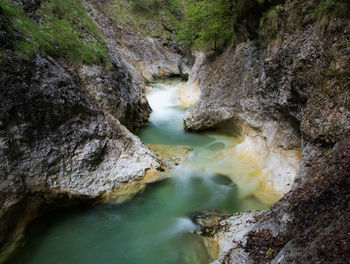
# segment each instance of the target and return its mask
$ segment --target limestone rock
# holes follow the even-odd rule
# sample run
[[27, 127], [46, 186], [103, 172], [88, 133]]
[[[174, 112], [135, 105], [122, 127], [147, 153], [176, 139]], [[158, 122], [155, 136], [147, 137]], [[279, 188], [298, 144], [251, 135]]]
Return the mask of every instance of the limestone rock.
[[[81, 66], [81, 80], [76, 76], [74, 70], [67, 70], [58, 62], [42, 53], [30, 60], [25, 60], [16, 56], [11, 42], [6, 37], [0, 41], [1, 50], [5, 50], [6, 58], [0, 65], [0, 122], [0, 242], [1, 260], [10, 252], [5, 252], [11, 242], [10, 237], [18, 235], [15, 231], [49, 208], [55, 208], [85, 202], [92, 202], [111, 193], [117, 188], [128, 182], [141, 179], [149, 172], [163, 169], [163, 164], [151, 150], [147, 147], [123, 125], [119, 122], [118, 117], [132, 130], [143, 124], [150, 110], [148, 104], [144, 101], [141, 90], [132, 80], [126, 66], [114, 64], [110, 69], [95, 66]], [[8, 34], [11, 24], [4, 16], [0, 16], [0, 36]], [[98, 85], [101, 80], [105, 85]], [[95, 102], [102, 98], [102, 103]], [[22, 34], [14, 31], [18, 35]]]
[[206, 209], [208, 210], [203, 210], [195, 212], [192, 213], [190, 217], [192, 221], [196, 224], [198, 229], [197, 233], [202, 235], [205, 236], [212, 236], [215, 231], [213, 231], [213, 228], [217, 226], [220, 222], [230, 216], [230, 213], [227, 212], [223, 210], [213, 209]]
[[[171, 43], [154, 38], [148, 37], [141, 37], [139, 34], [127, 31], [123, 26], [116, 23], [110, 18], [104, 9], [108, 9], [108, 7], [100, 7], [89, 2], [84, 2], [88, 10], [102, 34], [103, 34], [112, 56], [116, 55], [121, 57], [127, 64], [128, 69], [137, 83], [143, 87], [145, 86], [146, 82], [171, 76], [178, 75], [188, 72], [193, 63], [191, 59], [183, 60], [181, 52]], [[182, 70], [180, 72], [180, 66]]]
[[[221, 243], [221, 257], [215, 263], [345, 263], [349, 256], [349, 239], [343, 235], [349, 232], [350, 226], [347, 220], [349, 203], [344, 203], [344, 197], [349, 197], [349, 186], [346, 182], [349, 175], [349, 135], [350, 123], [349, 94], [349, 80], [346, 76], [345, 65], [349, 66], [350, 52], [341, 45], [349, 44], [348, 34], [341, 32], [349, 32], [349, 24], [340, 18], [334, 18], [323, 32], [318, 25], [307, 22], [308, 26], [293, 33], [286, 32], [281, 38], [268, 48], [262, 48], [257, 41], [248, 41], [232, 45], [219, 57], [206, 67], [206, 78], [200, 82], [201, 98], [184, 116], [184, 122], [187, 129], [197, 131], [212, 128], [219, 128], [240, 134], [243, 142], [236, 146], [237, 153], [249, 153], [257, 158], [256, 163], [270, 175], [267, 179], [286, 195], [269, 210], [261, 213], [256, 220], [245, 214], [233, 216], [236, 228], [229, 224], [218, 233], [217, 239], [220, 243], [224, 237], [229, 237], [225, 244]], [[290, 1], [282, 6], [283, 14], [288, 16], [301, 1]], [[305, 1], [301, 4], [305, 7], [312, 5], [311, 1]]]

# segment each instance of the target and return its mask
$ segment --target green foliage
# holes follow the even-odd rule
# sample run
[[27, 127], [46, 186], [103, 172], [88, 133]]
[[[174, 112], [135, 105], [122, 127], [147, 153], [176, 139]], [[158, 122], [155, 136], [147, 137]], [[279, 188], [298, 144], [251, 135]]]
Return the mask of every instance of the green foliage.
[[201, 49], [216, 49], [225, 45], [233, 39], [232, 27], [232, 18], [231, 1], [227, 0], [186, 0], [184, 3], [184, 21], [179, 24], [177, 32], [176, 39], [186, 46], [190, 46]]
[[49, 0], [44, 2], [38, 11], [41, 17], [41, 21], [40, 26], [28, 17], [26, 13], [18, 6], [0, 0], [0, 5], [15, 26], [29, 38], [19, 42], [16, 46], [16, 52], [23, 57], [27, 58], [34, 55], [39, 47], [48, 54], [55, 57], [63, 57], [74, 62], [83, 62], [89, 64], [97, 63], [100, 64], [109, 64], [108, 54], [106, 51], [106, 45], [102, 36], [89, 16], [81, 1], [71, 0]]
[[[146, 19], [151, 20], [153, 24], [161, 24], [163, 30], [172, 31], [175, 35], [175, 40], [188, 47], [207, 50], [220, 48], [226, 45], [234, 38], [232, 31], [232, 5], [230, 0], [142, 0], [131, 0], [131, 9], [134, 15], [142, 16]], [[146, 35], [150, 32], [146, 31]], [[123, 2], [121, 0], [116, 1]], [[145, 31], [141, 29], [139, 31]]]

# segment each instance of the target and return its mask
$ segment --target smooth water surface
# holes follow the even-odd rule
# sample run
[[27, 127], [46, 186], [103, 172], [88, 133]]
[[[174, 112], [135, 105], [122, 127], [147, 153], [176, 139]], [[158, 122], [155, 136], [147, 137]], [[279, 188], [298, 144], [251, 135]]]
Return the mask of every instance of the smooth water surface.
[[161, 182], [149, 185], [143, 193], [139, 194], [130, 201], [120, 205], [109, 204], [96, 206], [86, 210], [78, 210], [45, 217], [36, 221], [30, 228], [23, 248], [16, 253], [11, 263], [49, 264], [78, 263], [162, 264], [199, 263], [208, 263], [210, 259], [199, 237], [191, 233], [196, 229], [189, 217], [194, 211], [205, 209], [216, 208], [234, 212], [250, 209], [265, 209], [269, 206], [260, 202], [251, 195], [241, 195], [242, 186], [233, 182], [228, 178], [217, 173], [216, 167], [223, 167], [230, 163], [229, 168], [238, 168], [236, 174], [237, 179], [250, 169], [229, 159], [222, 164], [212, 157], [233, 146], [238, 143], [236, 139], [223, 135], [212, 133], [198, 134], [185, 132], [182, 127], [182, 117], [185, 110], [185, 106], [180, 105], [177, 98], [178, 81], [155, 83], [147, 97], [153, 110], [150, 125], [142, 130], [139, 135], [146, 143], [151, 144], [180, 145], [192, 146], [193, 150], [188, 160], [171, 170], [171, 178]]

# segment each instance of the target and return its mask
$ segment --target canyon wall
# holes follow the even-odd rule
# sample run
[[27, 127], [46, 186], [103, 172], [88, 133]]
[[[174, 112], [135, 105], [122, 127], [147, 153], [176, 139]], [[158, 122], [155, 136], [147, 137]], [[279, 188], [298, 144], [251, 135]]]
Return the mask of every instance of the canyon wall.
[[[267, 179], [276, 192], [287, 193], [268, 212], [249, 212], [234, 216], [223, 221], [215, 228], [214, 236], [219, 242], [222, 257], [214, 263], [345, 263], [349, 258], [349, 223], [344, 219], [349, 218], [349, 197], [350, 191], [349, 178], [350, 84], [349, 80], [350, 58], [349, 48], [350, 30], [347, 18], [325, 12], [315, 19], [315, 12], [325, 3], [317, 1], [280, 1], [282, 4], [261, 11], [260, 23], [253, 37], [243, 35], [237, 30], [237, 40], [219, 56], [214, 59], [206, 59], [211, 63], [201, 66], [206, 77], [200, 81], [201, 99], [185, 114], [184, 123], [188, 130], [197, 131], [209, 129], [219, 129], [242, 136], [242, 143], [236, 147], [237, 152], [247, 153], [260, 161], [261, 168], [269, 173]], [[272, 24], [275, 35], [269, 37]], [[236, 28], [244, 28], [245, 21], [241, 21], [242, 25]], [[348, 5], [344, 4], [345, 11], [349, 9]]]
[[[1, 86], [0, 95], [0, 240], [0, 263], [14, 250], [27, 224], [36, 217], [44, 213], [57, 208], [92, 203], [111, 194], [115, 197], [114, 191], [130, 182], [141, 181], [146, 177], [164, 169], [164, 163], [130, 131], [135, 131], [147, 123], [151, 110], [145, 97], [144, 88], [149, 80], [170, 75], [179, 75], [180, 55], [155, 39], [144, 39], [132, 33], [119, 32], [120, 28], [108, 18], [106, 13], [100, 12], [93, 1], [83, 3], [101, 31], [108, 48], [110, 65], [90, 65], [82, 63], [72, 63], [66, 58], [53, 58], [41, 51], [29, 58], [20, 57], [16, 50], [16, 43], [30, 38], [17, 29], [0, 8], [0, 46], [1, 50], [0, 73]], [[34, 19], [41, 20], [36, 12], [42, 1], [16, 1]], [[132, 46], [136, 41], [137, 47]]]

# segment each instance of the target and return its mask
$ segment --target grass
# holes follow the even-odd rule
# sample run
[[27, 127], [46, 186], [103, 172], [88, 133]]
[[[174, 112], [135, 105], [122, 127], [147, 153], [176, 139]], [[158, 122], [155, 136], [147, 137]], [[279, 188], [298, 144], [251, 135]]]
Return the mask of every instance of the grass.
[[51, 56], [66, 58], [74, 63], [81, 62], [89, 64], [101, 64], [105, 65], [109, 64], [109, 59], [106, 45], [102, 36], [88, 14], [82, 2], [74, 0], [49, 0], [44, 2], [38, 11], [41, 18], [40, 25], [29, 18], [22, 8], [16, 5], [0, 0], [0, 5], [3, 9], [6, 15], [19, 31], [23, 32], [27, 38], [20, 41], [16, 45], [16, 53], [24, 58], [29, 58], [35, 55], [39, 48]]
[[114, 22], [118, 24], [122, 24], [127, 30], [140, 33], [143, 37], [160, 37], [164, 39], [170, 39], [172, 34], [164, 29], [164, 25], [170, 28], [173, 28], [173, 22], [171, 18], [169, 18], [169, 13], [164, 14], [164, 10], [160, 10], [156, 8], [140, 8], [140, 6], [136, 5], [135, 1], [121, 0], [114, 0], [104, 6], [99, 7], [105, 9]]

